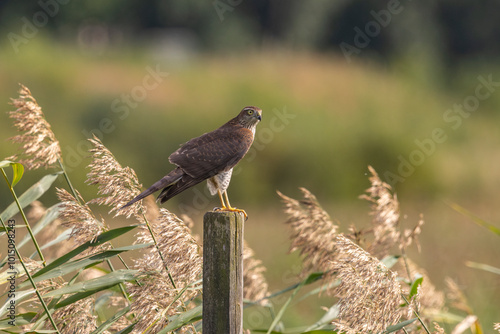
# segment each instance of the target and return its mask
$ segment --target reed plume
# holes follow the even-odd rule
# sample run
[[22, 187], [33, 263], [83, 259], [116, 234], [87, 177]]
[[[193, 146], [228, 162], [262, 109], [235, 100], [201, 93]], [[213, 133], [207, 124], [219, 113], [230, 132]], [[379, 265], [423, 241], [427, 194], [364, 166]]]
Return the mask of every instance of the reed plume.
[[339, 254], [332, 264], [332, 269], [341, 281], [340, 285], [334, 289], [334, 294], [340, 298], [338, 320], [333, 322], [341, 332], [352, 333], [379, 333], [384, 331], [388, 326], [396, 324], [401, 316], [400, 308], [401, 300], [401, 287], [395, 274], [388, 269], [377, 259], [361, 248], [343, 235], [337, 235], [335, 242], [336, 248]]
[[[444, 293], [435, 287], [426, 271], [411, 260], [407, 258], [403, 264], [401, 260], [395, 268], [398, 272], [400, 277], [406, 278], [408, 282], [412, 282], [416, 277], [421, 276], [423, 280], [419, 288], [418, 301], [418, 307], [417, 311], [421, 312], [423, 316], [429, 318], [433, 315], [441, 311], [445, 305], [445, 297]], [[409, 295], [409, 287], [404, 289], [404, 294]], [[407, 318], [411, 318], [410, 314]]]
[[[268, 295], [268, 285], [266, 280], [263, 274], [266, 269], [263, 265], [261, 260], [255, 258], [254, 252], [249, 246], [245, 240], [243, 251], [243, 273], [244, 289], [243, 287], [244, 298], [252, 301], [256, 301], [260, 300]], [[260, 303], [265, 305], [265, 300]]]
[[436, 331], [435, 330], [434, 334], [445, 334], [445, 332], [443, 328], [436, 322], [434, 322], [434, 327]]
[[[167, 317], [181, 312], [184, 300], [189, 300], [198, 295], [199, 289], [186, 290], [180, 299], [177, 298], [182, 289], [194, 284], [201, 277], [202, 267], [202, 258], [199, 253], [199, 246], [191, 235], [188, 227], [176, 216], [165, 209], [160, 209], [160, 216], [150, 224], [152, 229], [156, 236], [161, 254], [163, 254], [163, 260], [155, 247], [151, 246], [148, 252], [135, 261], [135, 268], [147, 276], [140, 280], [140, 285], [129, 285], [129, 290], [133, 299], [131, 306], [131, 312], [137, 315], [138, 322], [134, 331], [140, 333], [146, 330], [150, 333], [155, 333], [168, 323]], [[153, 241], [148, 229], [144, 228], [138, 234], [137, 241], [143, 243]], [[169, 278], [166, 267], [168, 267], [169, 272], [173, 280]]]
[[41, 108], [26, 86], [22, 85], [19, 91], [20, 96], [16, 99], [11, 99], [11, 104], [17, 109], [9, 112], [9, 116], [13, 119], [14, 126], [20, 134], [9, 139], [13, 142], [21, 145], [21, 153], [12, 156], [6, 159], [19, 162], [29, 169], [36, 169], [42, 167], [49, 168], [61, 157], [61, 151], [60, 146], [52, 130], [50, 125], [46, 120]]
[[[73, 334], [77, 333], [86, 334], [92, 333], [97, 327], [97, 316], [93, 314], [93, 309], [95, 302], [94, 295], [74, 302], [69, 305], [56, 310], [52, 315], [61, 334]], [[46, 321], [46, 328], [50, 329], [53, 327]]]
[[312, 270], [327, 271], [330, 266], [330, 263], [335, 256], [335, 245], [333, 241], [337, 234], [338, 226], [332, 221], [327, 213], [320, 206], [316, 198], [311, 192], [304, 188], [300, 188], [305, 198], [299, 201], [286, 196], [278, 191], [278, 194], [282, 199], [285, 206], [285, 213], [289, 216], [286, 222], [291, 228], [291, 244], [290, 251], [300, 250], [300, 253], [304, 255], [304, 267], [303, 272], [308, 272]]
[[87, 179], [86, 183], [90, 185], [97, 185], [99, 197], [87, 202], [91, 204], [106, 205], [111, 207], [109, 213], [114, 212], [114, 216], [124, 215], [128, 218], [133, 215], [138, 219], [142, 221], [142, 215], [146, 210], [144, 205], [139, 201], [128, 207], [120, 210], [128, 201], [138, 195], [141, 191], [142, 186], [139, 182], [134, 170], [128, 167], [122, 167], [118, 162], [113, 155], [94, 134], [93, 139], [89, 139], [93, 146], [90, 151], [92, 155], [92, 161], [89, 165], [90, 171], [87, 175]]
[[[89, 241], [94, 241], [99, 235], [107, 230], [105, 224], [97, 219], [83, 199], [78, 191], [75, 192], [79, 198], [76, 198], [64, 189], [56, 188], [58, 199], [62, 203], [63, 207], [60, 217], [62, 221], [62, 225], [72, 229], [70, 237], [74, 242], [77, 247]], [[89, 251], [95, 252], [95, 249], [89, 249]]]
[[398, 227], [400, 217], [399, 204], [396, 194], [393, 194], [391, 186], [381, 180], [375, 170], [370, 166], [368, 166], [369, 170], [372, 175], [369, 179], [371, 183], [371, 187], [366, 190], [369, 195], [361, 195], [360, 198], [368, 200], [372, 203], [372, 210], [370, 214], [373, 216], [372, 224], [374, 240], [368, 248], [368, 252], [380, 259], [389, 254], [389, 250], [400, 241], [400, 233]]

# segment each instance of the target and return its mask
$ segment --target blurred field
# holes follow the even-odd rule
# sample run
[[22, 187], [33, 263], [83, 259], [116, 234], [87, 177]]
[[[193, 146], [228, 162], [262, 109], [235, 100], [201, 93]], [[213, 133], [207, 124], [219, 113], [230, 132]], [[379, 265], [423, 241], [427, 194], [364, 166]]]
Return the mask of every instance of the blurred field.
[[[292, 197], [299, 197], [298, 187], [306, 187], [315, 194], [330, 214], [346, 229], [350, 223], [368, 224], [369, 205], [356, 198], [368, 187], [367, 165], [371, 165], [383, 176], [386, 172], [397, 173], [401, 156], [406, 160], [418, 147], [414, 142], [430, 138], [434, 129], [441, 127], [447, 136], [404, 181], [394, 185], [409, 227], [417, 221], [419, 213], [423, 213], [426, 223], [421, 237], [422, 253], [411, 252], [414, 260], [428, 270], [438, 288], [444, 288], [443, 278], [449, 276], [457, 280], [469, 298], [471, 304], [486, 328], [499, 321], [500, 280], [498, 276], [466, 267], [463, 263], [468, 260], [499, 266], [500, 249], [497, 236], [475, 225], [449, 208], [443, 200], [459, 203], [486, 220], [499, 225], [498, 203], [500, 199], [500, 133], [499, 128], [500, 91], [495, 91], [455, 130], [442, 118], [446, 111], [476, 92], [478, 76], [500, 78], [500, 70], [471, 65], [456, 75], [453, 82], [444, 82], [427, 66], [408, 61], [384, 68], [371, 64], [347, 64], [344, 59], [332, 55], [300, 54], [277, 50], [256, 54], [251, 53], [188, 55], [181, 58], [158, 54], [149, 48], [111, 51], [98, 58], [39, 38], [30, 42], [21, 53], [14, 55], [6, 45], [0, 48], [0, 105], [7, 112], [9, 98], [16, 96], [19, 82], [28, 86], [36, 97], [62, 146], [64, 158], [76, 187], [87, 200], [95, 196], [95, 189], [84, 186], [87, 160], [85, 139], [94, 131], [122, 164], [134, 168], [144, 185], [148, 186], [170, 170], [167, 157], [180, 143], [220, 125], [248, 104], [262, 107], [264, 118], [258, 129], [254, 149], [236, 171], [229, 192], [232, 204], [246, 209], [250, 216], [246, 226], [247, 240], [268, 269], [267, 274], [272, 292], [292, 284], [295, 272], [289, 270], [299, 264], [297, 255], [286, 255], [289, 244], [280, 202], [275, 193], [277, 189]], [[203, 212], [217, 205], [217, 198], [206, 198], [204, 184], [170, 201], [166, 207], [175, 213], [189, 213], [196, 223], [200, 222]], [[293, 326], [311, 322], [321, 314], [320, 305], [310, 305], [306, 300], [284, 319]], [[0, 130], [3, 136], [0, 155], [6, 157], [14, 153], [16, 148], [4, 140], [14, 134], [8, 115], [1, 113]], [[145, 79], [155, 68], [168, 75], [159, 76], [155, 89], [142, 89]], [[42, 176], [42, 171], [28, 172], [18, 187], [20, 192]], [[11, 201], [6, 187], [0, 187], [0, 202], [3, 208]], [[145, 90], [146, 95], [127, 103], [127, 96]], [[41, 199], [48, 205], [56, 200], [52, 193]], [[321, 297], [322, 306], [331, 306], [331, 300]]]

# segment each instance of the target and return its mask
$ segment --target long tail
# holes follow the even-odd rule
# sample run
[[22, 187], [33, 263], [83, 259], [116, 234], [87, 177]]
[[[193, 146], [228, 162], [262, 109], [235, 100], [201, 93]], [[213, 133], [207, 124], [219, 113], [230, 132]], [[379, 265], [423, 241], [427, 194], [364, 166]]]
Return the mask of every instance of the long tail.
[[140, 200], [146, 197], [163, 188], [169, 188], [175, 186], [175, 184], [181, 180], [185, 174], [180, 168], [176, 168], [176, 169], [172, 171], [161, 179], [153, 184], [153, 185], [144, 191], [122, 207], [123, 208], [127, 207]]
[[190, 176], [188, 174], [184, 174], [179, 180], [165, 187], [162, 191], [158, 196], [157, 200], [162, 204], [178, 194], [191, 187], [203, 181], [205, 179], [194, 179]]

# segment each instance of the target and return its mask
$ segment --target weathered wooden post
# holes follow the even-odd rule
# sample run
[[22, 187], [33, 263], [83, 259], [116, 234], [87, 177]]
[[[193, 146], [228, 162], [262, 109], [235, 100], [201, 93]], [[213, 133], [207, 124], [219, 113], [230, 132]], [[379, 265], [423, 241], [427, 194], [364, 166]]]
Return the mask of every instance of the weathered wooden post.
[[243, 247], [243, 227], [244, 217], [242, 213], [219, 211], [206, 212], [204, 217], [203, 260], [203, 334], [241, 334], [243, 329], [243, 259], [242, 255]]

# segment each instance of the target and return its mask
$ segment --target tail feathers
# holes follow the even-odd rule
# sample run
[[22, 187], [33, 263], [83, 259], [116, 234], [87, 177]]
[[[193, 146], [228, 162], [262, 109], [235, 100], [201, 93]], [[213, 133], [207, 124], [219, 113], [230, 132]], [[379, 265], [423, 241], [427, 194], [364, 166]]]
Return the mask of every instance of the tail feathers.
[[181, 179], [176, 182], [165, 187], [159, 195], [157, 200], [162, 204], [178, 194], [191, 187], [203, 181], [205, 179], [195, 179], [188, 175], [184, 174]]
[[122, 207], [123, 208], [127, 207], [144, 198], [163, 188], [167, 189], [173, 186], [183, 178], [184, 172], [180, 168], [176, 168], [176, 169], [172, 171], [161, 179], [153, 184], [153, 185], [144, 191]]

